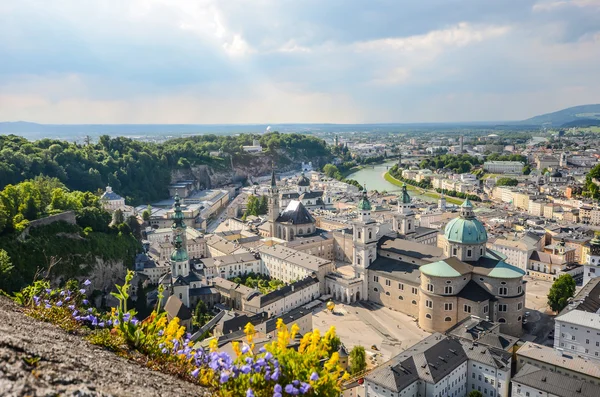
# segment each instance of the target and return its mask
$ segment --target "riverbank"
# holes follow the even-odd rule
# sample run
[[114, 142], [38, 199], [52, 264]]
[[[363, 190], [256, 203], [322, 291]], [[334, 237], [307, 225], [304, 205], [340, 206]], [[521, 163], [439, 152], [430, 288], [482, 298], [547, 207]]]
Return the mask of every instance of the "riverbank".
[[[438, 199], [442, 196], [440, 194], [423, 189], [414, 186], [409, 184], [406, 184], [408, 190], [416, 191], [420, 193], [421, 195], [436, 199]], [[405, 183], [399, 180], [398, 180], [389, 174], [389, 170], [384, 173], [384, 178], [387, 182], [391, 183], [396, 186], [401, 186]], [[445, 197], [447, 202], [452, 204], [461, 205], [464, 200], [462, 199], [446, 196]]]

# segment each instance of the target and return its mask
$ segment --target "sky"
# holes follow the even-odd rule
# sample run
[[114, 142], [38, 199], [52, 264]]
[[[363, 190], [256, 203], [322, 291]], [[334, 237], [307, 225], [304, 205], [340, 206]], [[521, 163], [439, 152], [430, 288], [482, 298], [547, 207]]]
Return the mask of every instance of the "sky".
[[0, 121], [26, 121], [44, 123], [157, 123], [182, 124], [209, 123], [390, 123], [518, 120], [576, 105], [600, 102], [600, 0], [190, 0], [0, 0]]

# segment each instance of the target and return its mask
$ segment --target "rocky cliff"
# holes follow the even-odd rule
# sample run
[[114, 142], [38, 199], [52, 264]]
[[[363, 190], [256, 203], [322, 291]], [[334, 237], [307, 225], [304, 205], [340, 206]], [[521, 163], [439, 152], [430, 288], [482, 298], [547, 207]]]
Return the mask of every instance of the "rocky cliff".
[[119, 357], [113, 353], [91, 344], [77, 336], [68, 334], [59, 328], [47, 323], [40, 322], [24, 315], [21, 308], [5, 297], [0, 297], [0, 396], [18, 396], [180, 396], [209, 396], [213, 394], [198, 386], [168, 375], [150, 370], [135, 363]]

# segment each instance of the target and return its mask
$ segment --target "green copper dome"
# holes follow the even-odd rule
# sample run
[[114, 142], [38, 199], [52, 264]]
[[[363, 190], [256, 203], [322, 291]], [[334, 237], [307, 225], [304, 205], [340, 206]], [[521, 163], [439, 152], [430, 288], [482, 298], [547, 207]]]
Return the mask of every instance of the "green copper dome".
[[409, 194], [408, 193], [406, 184], [403, 183], [402, 188], [402, 197], [401, 199], [403, 204], [409, 204], [411, 203], [411, 199]]
[[485, 244], [487, 241], [487, 233], [483, 225], [474, 215], [470, 200], [466, 199], [461, 206], [461, 216], [452, 220], [447, 225], [445, 229], [445, 236], [448, 241], [465, 244]]
[[359, 202], [357, 208], [362, 211], [370, 211], [372, 208], [367, 196], [366, 191], [366, 189], [363, 193], [363, 196]]
[[180, 248], [172, 252], [171, 256], [171, 260], [175, 262], [184, 262], [188, 261], [188, 257], [187, 253], [184, 249]]

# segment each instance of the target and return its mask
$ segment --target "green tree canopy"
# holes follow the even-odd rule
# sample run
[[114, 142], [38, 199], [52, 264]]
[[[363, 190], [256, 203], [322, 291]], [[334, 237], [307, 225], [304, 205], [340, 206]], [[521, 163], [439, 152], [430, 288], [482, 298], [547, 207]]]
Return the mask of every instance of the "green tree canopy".
[[573, 278], [570, 274], [562, 274], [555, 280], [549, 291], [548, 296], [548, 304], [553, 311], [558, 312], [565, 308], [568, 304], [568, 300], [574, 296], [576, 287], [576, 284]]
[[349, 359], [350, 363], [350, 374], [356, 374], [362, 372], [366, 369], [367, 365], [366, 360], [366, 353], [364, 347], [358, 345], [354, 346], [350, 353]]
[[0, 249], [0, 290], [8, 291], [10, 286], [12, 274], [14, 267], [8, 254], [4, 249]]
[[500, 177], [496, 182], [496, 186], [517, 186], [519, 182], [517, 179], [508, 177]]
[[468, 395], [468, 397], [483, 397], [483, 395], [480, 391], [476, 390], [472, 390]]

